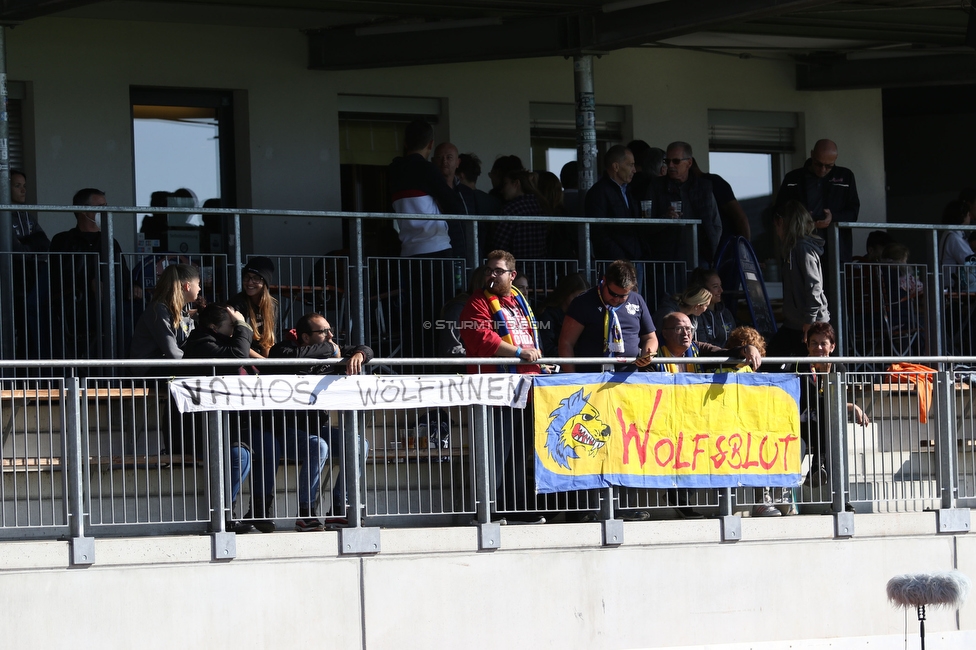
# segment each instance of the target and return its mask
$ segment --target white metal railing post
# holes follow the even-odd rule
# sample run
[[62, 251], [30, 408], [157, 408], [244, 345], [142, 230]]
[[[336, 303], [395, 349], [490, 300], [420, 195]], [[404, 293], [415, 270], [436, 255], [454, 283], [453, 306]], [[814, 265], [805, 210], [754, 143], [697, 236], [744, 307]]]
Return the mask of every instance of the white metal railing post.
[[927, 338], [930, 353], [939, 355], [950, 354], [943, 339], [943, 280], [941, 272], [939, 256], [939, 239], [940, 231], [932, 230], [929, 234], [929, 249], [928, 254], [931, 260], [931, 281], [925, 284], [932, 289], [927, 296], [930, 327]]
[[500, 548], [500, 528], [499, 524], [491, 522], [491, 506], [494, 464], [492, 460], [491, 449], [489, 442], [489, 419], [494, 426], [494, 419], [489, 417], [488, 407], [484, 405], [478, 405], [473, 409], [474, 415], [473, 443], [474, 447], [474, 473], [476, 505], [476, 520], [479, 530], [479, 549], [495, 549]]
[[206, 433], [208, 440], [210, 479], [210, 528], [212, 536], [212, 560], [229, 560], [236, 557], [236, 534], [226, 532], [225, 521], [228, 509], [226, 478], [229, 470], [229, 415], [222, 411], [211, 411], [207, 413], [208, 423]]
[[936, 444], [938, 468], [936, 475], [937, 484], [940, 494], [937, 529], [941, 533], [969, 532], [971, 514], [969, 508], [956, 508], [958, 492], [958, 456], [956, 436], [955, 397], [954, 373], [950, 370], [941, 370], [935, 375], [934, 400], [937, 417], [937, 440]]
[[854, 526], [853, 513], [846, 511], [849, 491], [847, 432], [846, 375], [838, 372], [827, 373], [825, 387], [829, 437], [829, 448], [830, 468], [829, 477], [832, 494], [831, 508], [835, 522], [835, 537], [853, 537]]
[[339, 549], [341, 554], [372, 554], [380, 552], [380, 529], [375, 527], [363, 527], [364, 513], [362, 475], [361, 468], [365, 466], [360, 429], [360, 413], [356, 411], [344, 411], [342, 415], [344, 445], [343, 472], [348, 508], [347, 514], [350, 527], [340, 529]]
[[87, 473], [83, 454], [82, 391], [79, 378], [75, 375], [65, 379], [63, 392], [65, 439], [67, 454], [66, 460], [68, 476], [67, 486], [69, 527], [71, 539], [71, 564], [76, 565], [89, 565], [95, 562], [94, 538], [86, 537], [86, 516], [84, 484], [84, 478]]

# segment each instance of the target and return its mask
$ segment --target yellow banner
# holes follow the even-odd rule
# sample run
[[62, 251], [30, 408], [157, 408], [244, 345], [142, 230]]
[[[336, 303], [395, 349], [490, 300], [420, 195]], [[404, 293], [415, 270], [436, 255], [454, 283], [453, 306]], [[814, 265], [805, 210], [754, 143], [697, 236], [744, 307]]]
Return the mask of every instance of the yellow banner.
[[537, 491], [543, 493], [617, 485], [631, 487], [786, 487], [800, 484], [799, 378], [789, 374], [608, 373], [541, 376], [533, 378]]

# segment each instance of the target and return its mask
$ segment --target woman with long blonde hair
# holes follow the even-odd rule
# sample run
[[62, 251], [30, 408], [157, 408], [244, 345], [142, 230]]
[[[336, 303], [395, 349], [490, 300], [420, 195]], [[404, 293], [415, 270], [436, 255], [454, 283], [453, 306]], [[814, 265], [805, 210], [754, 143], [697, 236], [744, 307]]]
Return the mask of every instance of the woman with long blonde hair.
[[170, 358], [180, 360], [183, 356], [182, 347], [195, 325], [191, 317], [190, 305], [200, 297], [200, 271], [196, 267], [186, 264], [173, 264], [166, 267], [160, 277], [153, 292], [153, 299], [139, 320], [134, 330], [129, 353], [129, 358], [148, 359]]
[[794, 200], [788, 202], [781, 208], [774, 221], [780, 244], [779, 252], [782, 259], [783, 303], [783, 323], [769, 345], [769, 356], [775, 357], [790, 356], [806, 356], [807, 331], [815, 323], [829, 321], [827, 298], [824, 292], [821, 257], [824, 251], [824, 240], [815, 234], [815, 226], [811, 215], [801, 203]]
[[243, 291], [231, 299], [230, 303], [233, 308], [242, 314], [253, 331], [250, 357], [255, 358], [266, 358], [271, 348], [276, 342], [276, 330], [278, 322], [278, 302], [270, 293], [270, 287], [275, 269], [273, 261], [266, 257], [256, 257], [250, 259], [242, 270]]

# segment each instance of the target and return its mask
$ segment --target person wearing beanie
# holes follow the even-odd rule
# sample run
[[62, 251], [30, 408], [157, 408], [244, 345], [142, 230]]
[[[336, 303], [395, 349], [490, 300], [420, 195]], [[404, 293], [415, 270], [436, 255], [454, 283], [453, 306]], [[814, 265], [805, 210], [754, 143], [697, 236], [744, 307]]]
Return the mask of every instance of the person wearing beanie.
[[243, 291], [233, 297], [230, 301], [231, 306], [245, 317], [247, 323], [253, 330], [251, 358], [266, 358], [271, 348], [276, 342], [276, 330], [278, 322], [278, 302], [271, 296], [270, 289], [275, 270], [274, 262], [268, 257], [252, 257], [246, 264], [242, 270]]

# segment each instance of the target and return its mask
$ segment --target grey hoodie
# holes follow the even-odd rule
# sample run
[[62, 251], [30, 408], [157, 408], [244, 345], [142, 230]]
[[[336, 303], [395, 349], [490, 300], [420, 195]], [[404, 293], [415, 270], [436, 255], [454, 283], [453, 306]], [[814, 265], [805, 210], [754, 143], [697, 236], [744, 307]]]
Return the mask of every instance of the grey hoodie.
[[783, 272], [783, 316], [784, 326], [790, 329], [802, 330], [803, 326], [816, 322], [829, 321], [827, 298], [823, 291], [823, 276], [820, 258], [824, 250], [824, 242], [819, 236], [809, 236], [798, 241], [785, 261]]

